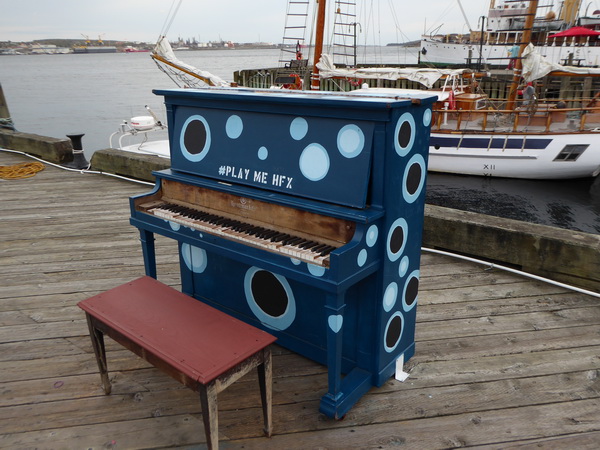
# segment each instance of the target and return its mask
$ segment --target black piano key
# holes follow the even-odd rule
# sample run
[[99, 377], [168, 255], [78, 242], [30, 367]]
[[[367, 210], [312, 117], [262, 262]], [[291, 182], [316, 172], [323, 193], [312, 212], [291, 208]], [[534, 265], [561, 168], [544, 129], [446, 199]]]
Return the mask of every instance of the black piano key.
[[285, 233], [279, 233], [271, 238], [271, 241], [274, 242], [280, 242], [287, 238], [291, 237], [291, 236]]
[[259, 226], [251, 226], [250, 228], [245, 231], [248, 235], [255, 236], [260, 233], [262, 232], [263, 228]]
[[336, 249], [336, 247], [334, 246], [327, 246], [327, 247], [323, 249], [320, 253], [320, 256], [325, 256], [331, 252], [332, 251]]
[[260, 233], [259, 237], [263, 239], [269, 239], [277, 234], [278, 234], [278, 232], [273, 230], [266, 229], [262, 229], [265, 230]]
[[303, 239], [301, 238], [292, 236], [292, 238], [285, 241], [284, 240], [284, 245], [294, 245], [298, 243], [303, 241]]
[[317, 246], [310, 249], [311, 252], [320, 253], [326, 246], [327, 248], [327, 244], [321, 244]]
[[303, 249], [309, 249], [317, 245], [319, 245], [319, 243], [315, 241], [308, 241], [304, 243], [300, 246]]

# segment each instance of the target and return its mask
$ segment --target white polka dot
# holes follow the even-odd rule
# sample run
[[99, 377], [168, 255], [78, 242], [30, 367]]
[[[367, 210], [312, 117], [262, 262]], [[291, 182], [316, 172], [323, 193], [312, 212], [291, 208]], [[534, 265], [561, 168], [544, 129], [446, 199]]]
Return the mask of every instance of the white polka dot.
[[359, 267], [363, 267], [366, 262], [368, 254], [366, 249], [362, 249], [359, 253], [357, 259], [357, 263]]
[[347, 158], [353, 158], [359, 155], [363, 151], [365, 140], [364, 135], [361, 129], [355, 125], [351, 124], [343, 127], [339, 132], [337, 138], [337, 143], [340, 153]]
[[318, 181], [324, 178], [328, 173], [330, 166], [330, 160], [326, 149], [322, 146], [313, 142], [304, 149], [300, 157], [299, 164], [302, 174], [308, 179], [312, 181]]
[[243, 123], [240, 117], [236, 115], [231, 115], [228, 119], [226, 123], [226, 133], [229, 138], [233, 139], [237, 139], [241, 134], [243, 130]]
[[261, 160], [266, 160], [268, 156], [268, 152], [267, 148], [263, 146], [264, 147], [260, 147], [258, 151], [258, 158]]
[[383, 298], [383, 307], [386, 312], [388, 312], [392, 309], [396, 302], [397, 298], [398, 291], [398, 287], [397, 283], [393, 282], [388, 285], [385, 291]]
[[324, 275], [325, 271], [324, 267], [313, 264], [307, 263], [307, 266], [310, 273], [314, 276], [320, 277]]
[[399, 267], [399, 275], [400, 277], [404, 277], [406, 275], [409, 265], [409, 260], [408, 256], [404, 256], [401, 261]]
[[378, 235], [378, 229], [377, 225], [371, 225], [368, 230], [367, 232], [366, 239], [366, 243], [369, 247], [373, 247], [377, 241]]
[[423, 116], [423, 125], [427, 127], [428, 126], [430, 125], [432, 117], [432, 112], [430, 109], [426, 109]]
[[195, 273], [202, 273], [206, 269], [207, 265], [207, 255], [204, 249], [199, 248], [186, 243], [183, 243], [181, 247], [181, 252], [184, 262], [188, 269]]
[[291, 137], [295, 140], [299, 140], [303, 139], [306, 135], [308, 131], [308, 125], [307, 121], [303, 118], [297, 116], [292, 122], [290, 126], [290, 133]]

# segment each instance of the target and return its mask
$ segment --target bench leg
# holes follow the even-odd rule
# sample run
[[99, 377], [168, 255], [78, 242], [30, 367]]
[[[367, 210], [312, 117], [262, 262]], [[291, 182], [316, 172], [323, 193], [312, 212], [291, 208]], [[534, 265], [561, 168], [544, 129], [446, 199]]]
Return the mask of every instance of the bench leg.
[[107, 363], [104, 341], [104, 334], [94, 326], [92, 317], [86, 313], [86, 317], [92, 344], [100, 373], [104, 391], [107, 396], [111, 391], [111, 385], [108, 374]]
[[271, 437], [272, 433], [272, 360], [270, 347], [268, 347], [263, 350], [263, 363], [257, 367], [259, 380], [262, 404], [264, 421], [264, 431], [266, 436]]
[[205, 385], [199, 386], [199, 391], [201, 404], [208, 450], [218, 449], [218, 413], [217, 392], [216, 383], [212, 382]]

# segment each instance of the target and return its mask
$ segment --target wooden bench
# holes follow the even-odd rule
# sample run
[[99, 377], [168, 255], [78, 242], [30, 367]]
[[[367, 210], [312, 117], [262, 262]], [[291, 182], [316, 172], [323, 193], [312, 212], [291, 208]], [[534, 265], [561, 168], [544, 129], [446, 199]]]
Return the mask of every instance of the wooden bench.
[[272, 370], [270, 346], [276, 338], [171, 288], [150, 277], [143, 277], [82, 301], [78, 304], [85, 312], [104, 390], [107, 395], [111, 392], [103, 335], [106, 335], [182, 383], [200, 394], [201, 404], [208, 448], [218, 448], [218, 423], [217, 394], [254, 368], [258, 368], [265, 432], [267, 436], [271, 435]]

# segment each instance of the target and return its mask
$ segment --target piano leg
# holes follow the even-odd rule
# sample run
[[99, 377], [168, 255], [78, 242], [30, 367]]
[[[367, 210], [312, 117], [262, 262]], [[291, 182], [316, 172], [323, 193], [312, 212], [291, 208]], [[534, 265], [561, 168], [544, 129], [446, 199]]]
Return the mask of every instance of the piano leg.
[[156, 264], [154, 239], [154, 233], [144, 229], [140, 229], [140, 238], [142, 249], [146, 275], [156, 279], [157, 277]]
[[327, 317], [327, 355], [328, 377], [328, 392], [321, 398], [319, 411], [332, 418], [341, 419], [352, 407], [371, 386], [371, 373], [359, 368], [354, 368], [342, 379], [343, 326], [345, 305], [344, 293], [336, 295], [328, 295], [325, 310]]

